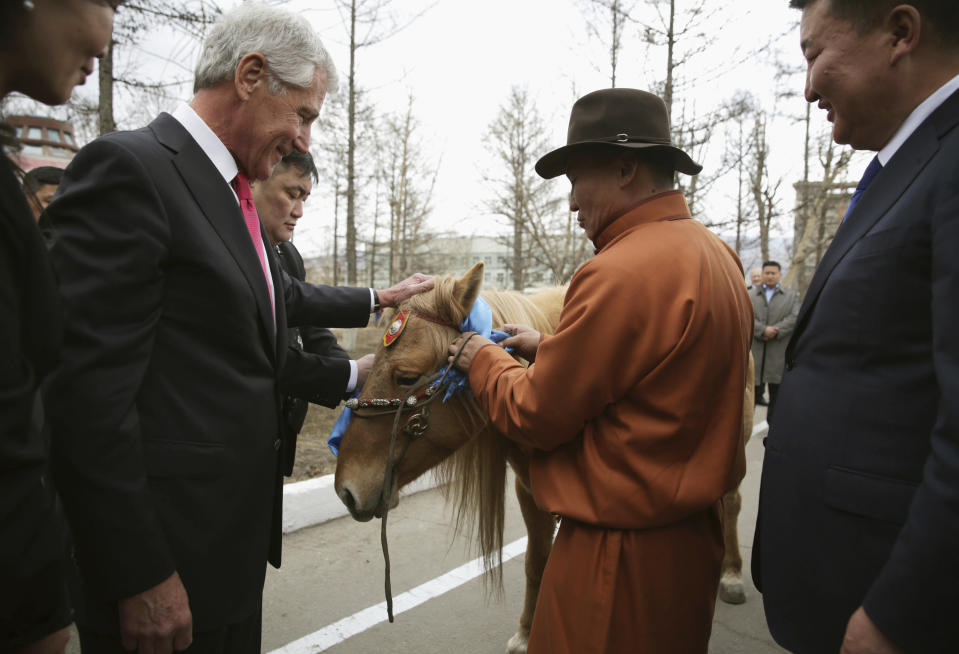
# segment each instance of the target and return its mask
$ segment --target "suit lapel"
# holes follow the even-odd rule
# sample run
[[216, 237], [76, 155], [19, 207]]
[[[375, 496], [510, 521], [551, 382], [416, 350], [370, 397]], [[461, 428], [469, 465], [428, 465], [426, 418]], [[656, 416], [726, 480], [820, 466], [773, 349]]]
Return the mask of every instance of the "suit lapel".
[[[162, 113], [150, 126], [162, 144], [174, 151], [173, 163], [206, 218], [217, 233], [234, 259], [250, 286], [255, 299], [260, 320], [268, 340], [268, 351], [276, 352], [276, 336], [273, 315], [269, 302], [270, 296], [260, 263], [245, 225], [240, 208], [233, 193], [213, 164], [187, 131], [173, 117]], [[275, 266], [276, 262], [274, 257], [270, 265], [274, 276], [275, 293], [282, 293], [282, 286], [276, 282]], [[277, 325], [281, 316], [277, 315]]]
[[869, 231], [896, 202], [922, 171], [938, 150], [941, 135], [956, 124], [959, 111], [959, 93], [955, 93], [916, 129], [878, 174], [844, 222], [837, 231], [836, 235], [816, 269], [799, 312], [795, 331], [787, 349], [791, 352], [806, 324], [810, 314], [831, 274], [853, 246]]

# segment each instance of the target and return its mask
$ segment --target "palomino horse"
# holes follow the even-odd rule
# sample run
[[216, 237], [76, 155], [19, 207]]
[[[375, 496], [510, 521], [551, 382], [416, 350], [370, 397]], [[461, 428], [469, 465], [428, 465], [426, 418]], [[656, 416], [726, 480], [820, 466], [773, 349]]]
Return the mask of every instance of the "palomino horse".
[[[555, 519], [535, 505], [529, 487], [529, 451], [502, 436], [492, 427], [469, 393], [460, 393], [444, 403], [432, 402], [426, 411], [411, 406], [409, 419], [393, 410], [378, 411], [382, 415], [363, 420], [358, 412], [341, 440], [334, 488], [355, 519], [365, 521], [384, 514], [383, 498], [388, 497], [389, 509], [398, 503], [398, 489], [435, 466], [455, 507], [456, 527], [468, 526], [488, 568], [494, 576], [502, 573], [497, 565], [502, 546], [507, 461], [515, 472], [515, 489], [528, 533], [525, 567], [526, 593], [518, 631], [507, 643], [508, 654], [525, 654], [542, 573], [551, 548]], [[410, 395], [422, 397], [431, 377], [447, 364], [447, 347], [459, 334], [459, 326], [478, 297], [484, 273], [480, 262], [461, 279], [436, 278], [434, 290], [411, 298], [394, 312], [409, 311], [402, 333], [377, 348], [374, 365], [358, 400], [368, 406], [397, 406]], [[506, 323], [525, 324], [549, 335], [558, 325], [565, 289], [558, 288], [527, 296], [513, 292], [486, 291], [482, 295], [492, 309], [494, 326]], [[739, 506], [736, 490], [726, 497], [727, 551], [723, 579], [737, 580], [741, 566], [735, 529]], [[392, 434], [403, 419], [415, 427], [397, 434], [393, 469], [389, 474], [385, 471]], [[752, 397], [746, 402], [750, 418], [744, 434], [751, 433]], [[383, 491], [385, 479], [390, 479], [391, 487]], [[735, 575], [726, 575], [727, 564]], [[743, 598], [741, 578], [738, 592]]]

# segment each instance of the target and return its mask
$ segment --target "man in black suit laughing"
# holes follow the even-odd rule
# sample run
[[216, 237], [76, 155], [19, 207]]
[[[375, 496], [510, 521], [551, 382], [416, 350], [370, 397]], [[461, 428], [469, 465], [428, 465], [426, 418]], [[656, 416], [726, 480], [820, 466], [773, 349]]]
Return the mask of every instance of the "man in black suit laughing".
[[765, 453], [753, 566], [773, 638], [792, 652], [955, 653], [959, 637], [959, 365], [959, 25], [959, 4], [952, 0], [791, 0], [791, 6], [802, 9], [801, 46], [808, 65], [805, 98], [826, 110], [836, 142], [877, 153], [854, 194], [851, 205], [810, 284], [786, 352], [786, 370]]
[[128, 650], [161, 654], [192, 645], [190, 652], [260, 652], [261, 597], [266, 561], [279, 566], [284, 448], [281, 391], [314, 368], [288, 350], [286, 325], [363, 326], [378, 303], [389, 307], [433, 284], [429, 277], [417, 275], [387, 290], [312, 286], [284, 275], [266, 242], [250, 195], [249, 180], [267, 179], [285, 154], [308, 150], [311, 126], [336, 79], [334, 67], [314, 31], [302, 17], [261, 3], [246, 3], [223, 16], [207, 37], [196, 73], [194, 99], [142, 129], [104, 136], [82, 149], [65, 172], [59, 195], [48, 210], [58, 238], [51, 254], [60, 279], [66, 326], [61, 370], [51, 391], [52, 451], [57, 483], [74, 533], [84, 595], [77, 619], [84, 654]]

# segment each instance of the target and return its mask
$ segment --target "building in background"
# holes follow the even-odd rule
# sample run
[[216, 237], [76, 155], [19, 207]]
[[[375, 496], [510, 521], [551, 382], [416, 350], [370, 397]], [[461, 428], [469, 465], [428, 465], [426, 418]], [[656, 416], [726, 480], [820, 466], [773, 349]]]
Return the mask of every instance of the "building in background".
[[27, 115], [9, 115], [5, 119], [8, 124], [14, 127], [22, 148], [13, 155], [19, 166], [25, 171], [42, 166], [66, 167], [79, 149], [74, 136], [74, 129], [71, 123], [46, 117]]

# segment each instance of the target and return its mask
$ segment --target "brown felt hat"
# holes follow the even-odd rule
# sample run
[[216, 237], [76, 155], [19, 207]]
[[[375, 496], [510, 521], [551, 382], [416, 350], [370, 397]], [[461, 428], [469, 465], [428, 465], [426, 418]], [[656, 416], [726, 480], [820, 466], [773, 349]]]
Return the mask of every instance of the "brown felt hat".
[[576, 150], [601, 144], [608, 146], [635, 149], [656, 149], [671, 154], [675, 170], [694, 176], [702, 170], [702, 166], [696, 163], [682, 150], [672, 145], [668, 115], [664, 101], [656, 95], [641, 90], [625, 88], [614, 88], [594, 91], [577, 100], [571, 111], [566, 145], [548, 153], [537, 161], [534, 169], [542, 177], [548, 179], [564, 174], [567, 169], [567, 161], [570, 153]]

